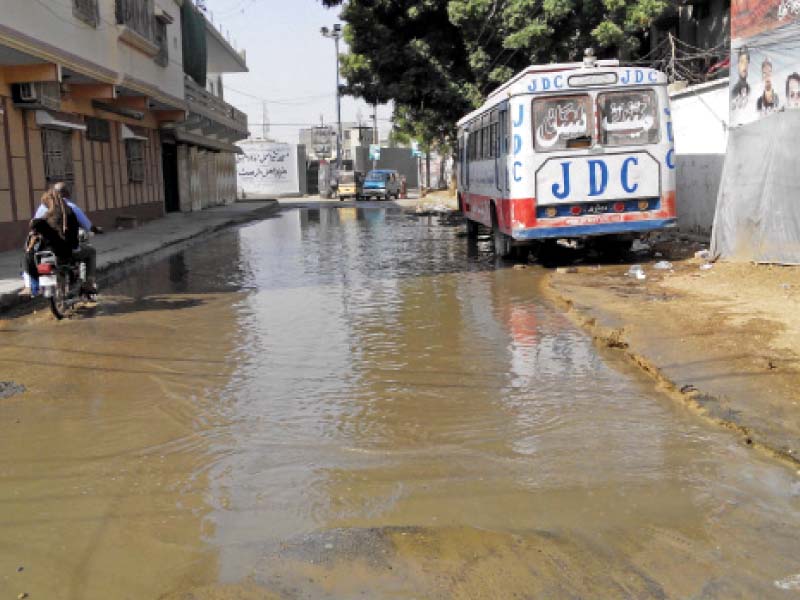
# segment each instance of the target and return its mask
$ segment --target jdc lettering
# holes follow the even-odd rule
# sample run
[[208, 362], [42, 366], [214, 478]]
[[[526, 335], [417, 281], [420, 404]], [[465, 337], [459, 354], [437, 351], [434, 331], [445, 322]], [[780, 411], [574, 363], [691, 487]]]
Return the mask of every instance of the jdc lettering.
[[[588, 170], [588, 188], [587, 193], [589, 197], [599, 196], [605, 193], [608, 187], [610, 176], [609, 167], [605, 160], [598, 159], [589, 159], [586, 163]], [[552, 184], [552, 192], [555, 197], [561, 200], [568, 198], [572, 190], [572, 161], [565, 161], [560, 163], [561, 169], [561, 181]], [[619, 179], [621, 186], [625, 193], [632, 194], [639, 188], [638, 183], [631, 183], [631, 167], [639, 164], [638, 158], [630, 156], [626, 158], [620, 166]]]

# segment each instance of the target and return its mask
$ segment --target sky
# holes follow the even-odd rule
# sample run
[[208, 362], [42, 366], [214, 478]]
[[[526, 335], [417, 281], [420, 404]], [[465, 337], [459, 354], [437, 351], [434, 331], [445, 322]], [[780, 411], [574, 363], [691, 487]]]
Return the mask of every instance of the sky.
[[[320, 28], [343, 22], [338, 19], [339, 8], [326, 9], [316, 0], [206, 0], [207, 16], [229, 36], [236, 49], [246, 49], [248, 73], [223, 75], [225, 100], [248, 114], [252, 139], [262, 135], [262, 106], [265, 99], [270, 126], [268, 136], [278, 141], [297, 143], [299, 128], [320, 124], [321, 117], [326, 124], [336, 124], [336, 73], [334, 41], [321, 35]], [[371, 125], [372, 107], [362, 101], [343, 95], [341, 110], [343, 122], [358, 121], [359, 112], [363, 123]], [[391, 128], [391, 106], [378, 105], [378, 126], [383, 140]], [[347, 49], [342, 39], [340, 43], [340, 53]]]

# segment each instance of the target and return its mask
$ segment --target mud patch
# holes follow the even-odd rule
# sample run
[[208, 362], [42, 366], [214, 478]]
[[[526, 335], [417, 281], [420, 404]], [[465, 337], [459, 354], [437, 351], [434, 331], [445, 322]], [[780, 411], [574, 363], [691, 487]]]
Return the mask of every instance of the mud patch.
[[26, 390], [25, 386], [9, 381], [0, 381], [0, 399], [5, 399], [18, 394], [24, 393]]

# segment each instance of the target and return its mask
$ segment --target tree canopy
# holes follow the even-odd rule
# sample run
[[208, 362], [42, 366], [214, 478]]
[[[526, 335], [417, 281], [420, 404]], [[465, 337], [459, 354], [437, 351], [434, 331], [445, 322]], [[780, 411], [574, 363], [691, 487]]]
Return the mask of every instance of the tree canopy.
[[328, 7], [341, 6], [341, 18], [345, 23], [344, 34], [350, 52], [342, 56], [341, 71], [347, 82], [346, 93], [374, 102], [394, 101], [395, 107], [395, 128], [399, 133], [418, 138], [424, 145], [453, 143], [456, 120], [479, 105], [491, 90], [529, 64], [579, 60], [587, 47], [594, 47], [599, 57], [637, 58], [651, 24], [671, 6], [670, 0], [346, 0], [320, 0]]

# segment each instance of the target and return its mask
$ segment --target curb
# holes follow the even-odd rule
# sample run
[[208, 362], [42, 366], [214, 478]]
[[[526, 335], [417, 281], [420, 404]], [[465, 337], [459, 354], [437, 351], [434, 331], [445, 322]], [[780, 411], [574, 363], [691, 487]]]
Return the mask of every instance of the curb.
[[657, 365], [630, 345], [624, 326], [616, 327], [604, 325], [596, 318], [576, 306], [572, 300], [558, 292], [550, 285], [552, 274], [547, 274], [540, 284], [540, 290], [544, 297], [563, 310], [571, 320], [590, 334], [596, 343], [623, 353], [626, 359], [655, 381], [662, 392], [690, 409], [697, 415], [713, 425], [724, 428], [739, 435], [746, 446], [757, 449], [795, 468], [800, 467], [800, 458], [774, 445], [770, 441], [748, 427], [725, 417], [725, 413], [714, 409], [719, 406], [720, 398], [691, 386], [681, 387], [665, 375]]
[[[179, 244], [240, 224], [264, 218], [272, 214], [280, 211], [280, 204], [276, 201], [270, 201], [267, 205], [239, 215], [233, 216], [221, 222], [215, 223], [198, 231], [193, 231], [183, 235], [179, 234], [166, 240], [156, 247], [135, 255], [124, 257], [97, 265], [97, 275], [101, 276], [121, 264], [130, 265], [155, 253]], [[24, 305], [35, 307], [44, 306], [45, 300], [41, 297], [32, 300], [20, 297], [19, 292], [22, 288], [21, 284], [20, 287], [11, 292], [0, 294], [0, 315]], [[259, 202], [267, 202], [265, 199]]]

